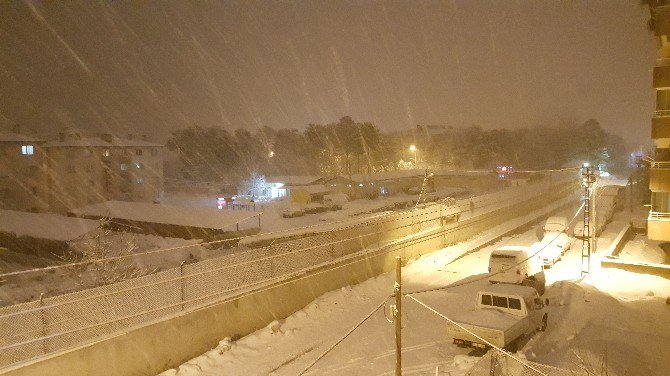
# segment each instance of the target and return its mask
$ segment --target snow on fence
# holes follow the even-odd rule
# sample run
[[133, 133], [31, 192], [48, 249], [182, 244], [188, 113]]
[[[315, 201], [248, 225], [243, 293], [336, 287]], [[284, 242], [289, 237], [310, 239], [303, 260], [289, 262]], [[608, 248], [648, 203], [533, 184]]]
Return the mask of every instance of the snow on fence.
[[[446, 210], [442, 204], [427, 204], [408, 211], [371, 218], [368, 222], [352, 224], [325, 232], [308, 234], [304, 237], [191, 264], [183, 264], [179, 267], [114, 284], [54, 297], [46, 297], [37, 301], [0, 308], [0, 368], [93, 341], [127, 329], [175, 314], [214, 303], [274, 282], [288, 279], [311, 268], [328, 264], [366, 249], [444, 225], [446, 212], [454, 216], [457, 211]], [[538, 184], [499, 193], [497, 202], [503, 201], [508, 204], [516, 200], [520, 201], [540, 196], [553, 185]]]
[[500, 352], [491, 348], [466, 374], [466, 376], [489, 376], [493, 375], [498, 376], [588, 376], [589, 374], [584, 370], [568, 370], [524, 360], [524, 364], [514, 360], [505, 352]]

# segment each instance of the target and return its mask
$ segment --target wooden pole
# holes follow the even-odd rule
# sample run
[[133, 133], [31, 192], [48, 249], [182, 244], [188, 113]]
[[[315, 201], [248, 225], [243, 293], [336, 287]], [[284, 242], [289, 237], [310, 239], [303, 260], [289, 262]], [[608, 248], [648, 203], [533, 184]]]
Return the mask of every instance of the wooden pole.
[[402, 365], [401, 354], [402, 344], [401, 335], [402, 325], [401, 321], [402, 317], [402, 285], [401, 274], [402, 260], [400, 256], [396, 256], [396, 281], [394, 289], [395, 301], [395, 314], [394, 312], [396, 347], [396, 369], [395, 376], [402, 376]]

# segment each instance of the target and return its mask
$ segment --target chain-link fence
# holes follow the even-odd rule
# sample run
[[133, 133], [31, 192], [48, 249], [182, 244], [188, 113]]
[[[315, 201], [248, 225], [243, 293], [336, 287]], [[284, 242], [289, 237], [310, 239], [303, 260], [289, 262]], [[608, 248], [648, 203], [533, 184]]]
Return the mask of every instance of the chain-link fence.
[[[361, 220], [324, 231], [314, 231], [306, 236], [258, 248], [233, 251], [225, 256], [191, 264], [183, 264], [179, 267], [114, 284], [54, 297], [46, 297], [37, 301], [0, 308], [0, 368], [111, 335], [121, 330], [228, 298], [270, 282], [290, 278], [297, 273], [332, 262], [367, 249], [378, 247], [410, 235], [437, 228], [455, 216], [458, 211], [443, 204], [426, 204], [403, 212], [377, 216], [367, 220]], [[548, 184], [537, 184], [531, 186], [500, 192], [496, 200], [508, 203], [540, 195], [547, 190]]]
[[506, 353], [491, 349], [466, 373], [466, 376], [588, 376], [588, 373], [582, 370], [573, 370], [560, 368], [537, 363], [526, 360], [520, 361], [513, 359]]

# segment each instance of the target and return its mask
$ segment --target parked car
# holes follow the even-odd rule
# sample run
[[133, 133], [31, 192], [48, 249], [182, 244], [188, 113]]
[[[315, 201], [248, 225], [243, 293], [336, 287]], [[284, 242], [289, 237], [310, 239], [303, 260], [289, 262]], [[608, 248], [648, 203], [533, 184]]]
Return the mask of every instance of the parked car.
[[505, 348], [511, 351], [516, 351], [520, 340], [533, 334], [537, 331], [545, 331], [548, 324], [548, 315], [546, 311], [547, 300], [543, 301], [539, 296], [536, 290], [527, 286], [499, 284], [478, 292], [476, 307], [454, 316], [453, 320], [456, 324], [450, 322], [447, 327], [447, 331], [453, 339], [453, 343], [462, 346], [484, 349], [489, 347], [489, 345], [469, 332], [473, 333], [498, 347]]
[[543, 228], [545, 233], [550, 232], [566, 232], [568, 225], [568, 218], [558, 216], [554, 216], [547, 219]]
[[533, 244], [531, 247], [531, 252], [536, 253], [538, 252], [544, 268], [551, 268], [556, 262], [560, 261], [565, 252], [570, 248], [571, 243], [571, 239], [565, 232], [550, 232], [545, 234], [542, 240]]
[[310, 214], [321, 213], [329, 210], [327, 207], [321, 204], [317, 203], [310, 203], [305, 206], [304, 211], [305, 213]]
[[489, 264], [489, 282], [494, 283], [519, 284], [534, 287], [540, 295], [544, 293], [546, 281], [542, 262], [539, 255], [534, 255], [530, 247], [520, 246], [503, 246], [493, 251], [490, 257]]
[[301, 208], [291, 206], [293, 207], [288, 207], [283, 210], [282, 213], [282, 217], [285, 218], [289, 218], [300, 217], [305, 215], [305, 211]]

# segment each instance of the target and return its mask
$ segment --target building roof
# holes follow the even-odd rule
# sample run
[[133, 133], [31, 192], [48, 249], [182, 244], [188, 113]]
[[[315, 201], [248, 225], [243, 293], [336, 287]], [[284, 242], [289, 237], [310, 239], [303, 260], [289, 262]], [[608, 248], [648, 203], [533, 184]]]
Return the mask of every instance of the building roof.
[[164, 145], [153, 143], [145, 140], [139, 139], [124, 139], [114, 136], [112, 138], [111, 145], [119, 147], [163, 147]]
[[48, 141], [42, 146], [46, 148], [55, 147], [111, 147], [111, 144], [101, 139], [96, 137], [91, 137], [83, 136], [76, 139], [67, 139], [64, 141]]
[[264, 179], [269, 183], [282, 183], [285, 185], [297, 186], [304, 185], [309, 185], [315, 182], [321, 178], [320, 176], [271, 176]]
[[306, 185], [304, 186], [297, 186], [293, 188], [296, 189], [300, 189], [305, 191], [310, 194], [314, 194], [327, 193], [331, 191], [325, 186], [323, 185]]
[[39, 239], [45, 239], [59, 241], [69, 241], [77, 239], [95, 229], [99, 227], [100, 223], [95, 220], [67, 217], [59, 215], [53, 214], [33, 213], [7, 210], [0, 210], [0, 232], [11, 233], [15, 234], [17, 237], [26, 236]]
[[0, 132], [0, 142], [44, 142], [44, 140], [37, 139], [35, 138], [20, 134], [8, 132]]
[[224, 210], [219, 210], [215, 208], [179, 206], [136, 202], [108, 201], [71, 210], [70, 213], [77, 216], [99, 218], [113, 218], [137, 222], [163, 224], [211, 229], [230, 230], [231, 226], [259, 215], [260, 212]]
[[418, 177], [425, 177], [426, 169], [414, 169], [412, 170], [382, 171], [371, 174], [355, 174], [351, 177], [354, 182], [362, 182], [377, 181], [394, 180], [403, 178]]

